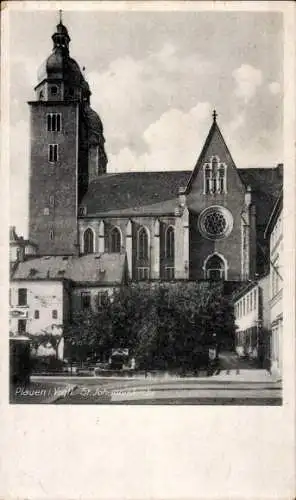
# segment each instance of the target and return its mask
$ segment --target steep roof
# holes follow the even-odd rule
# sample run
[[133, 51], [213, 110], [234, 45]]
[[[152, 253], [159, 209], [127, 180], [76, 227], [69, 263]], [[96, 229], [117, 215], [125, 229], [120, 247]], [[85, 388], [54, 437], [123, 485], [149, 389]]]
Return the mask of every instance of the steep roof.
[[130, 172], [114, 174], [105, 174], [99, 177], [90, 183], [88, 190], [81, 203], [81, 206], [87, 206], [87, 215], [97, 215], [101, 213], [112, 215], [116, 213], [124, 215], [125, 214], [153, 213], [157, 214], [170, 213], [174, 213], [179, 187], [186, 187], [191, 171], [166, 171], [164, 172]]
[[266, 224], [269, 216], [274, 204], [280, 193], [283, 185], [283, 171], [282, 164], [274, 168], [256, 168], [238, 169], [241, 177], [246, 186], [250, 185], [252, 189], [252, 198], [256, 206], [257, 224], [262, 226]]
[[194, 180], [196, 177], [205, 159], [205, 157], [212, 142], [219, 142], [221, 145], [226, 157], [227, 164], [232, 164], [235, 168], [235, 164], [230, 152], [226, 143], [219, 127], [216, 120], [217, 115], [215, 110], [213, 116], [213, 122], [203, 147], [193, 170], [189, 179], [186, 191], [188, 193]]
[[110, 284], [121, 283], [124, 277], [125, 267], [125, 254], [105, 254], [90, 254], [77, 257], [73, 256], [47, 256], [32, 258], [19, 263], [13, 274], [12, 280], [60, 280], [67, 279], [78, 283], [101, 284]]
[[273, 229], [281, 210], [283, 209], [283, 190], [282, 188], [270, 214], [267, 225], [266, 226], [264, 234], [264, 238], [268, 238]]
[[[119, 215], [157, 215], [174, 214], [174, 210], [177, 204], [178, 191], [180, 187], [186, 187], [192, 173], [191, 171], [169, 171], [165, 172], [130, 172], [114, 174], [105, 174], [90, 183], [88, 190], [80, 205], [87, 207], [87, 215], [92, 216], [102, 215], [106, 216]], [[283, 180], [282, 173], [282, 167], [266, 168], [257, 168], [237, 169], [246, 187], [250, 184], [257, 208], [258, 225], [266, 224], [266, 219], [281, 189]]]

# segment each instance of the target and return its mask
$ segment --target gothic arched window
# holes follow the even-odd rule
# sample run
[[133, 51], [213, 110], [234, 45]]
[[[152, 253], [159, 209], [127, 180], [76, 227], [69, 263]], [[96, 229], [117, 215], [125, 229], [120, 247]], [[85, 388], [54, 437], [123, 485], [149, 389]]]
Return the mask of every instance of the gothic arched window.
[[210, 164], [206, 164], [204, 168], [204, 177], [205, 175], [204, 181], [205, 185], [204, 188], [204, 192], [206, 193], [210, 193], [211, 191], [212, 173]]
[[84, 253], [87, 254], [94, 253], [94, 237], [92, 229], [88, 228], [84, 233]]
[[147, 260], [149, 256], [149, 246], [148, 235], [147, 231], [145, 227], [141, 227], [138, 231], [137, 236], [137, 256], [139, 260]]
[[218, 170], [218, 189], [220, 193], [224, 193], [226, 190], [225, 179], [226, 175], [225, 166], [223, 163], [220, 163]]
[[174, 251], [175, 239], [174, 228], [171, 226], [170, 225], [167, 229], [165, 236], [165, 254], [166, 258], [170, 259], [174, 259]]
[[226, 193], [226, 165], [220, 162], [219, 156], [214, 156], [210, 159], [209, 163], [205, 163], [203, 168], [204, 170], [204, 194]]
[[117, 227], [113, 227], [110, 232], [109, 243], [109, 248], [111, 253], [119, 253], [121, 249], [121, 234], [118, 228]]

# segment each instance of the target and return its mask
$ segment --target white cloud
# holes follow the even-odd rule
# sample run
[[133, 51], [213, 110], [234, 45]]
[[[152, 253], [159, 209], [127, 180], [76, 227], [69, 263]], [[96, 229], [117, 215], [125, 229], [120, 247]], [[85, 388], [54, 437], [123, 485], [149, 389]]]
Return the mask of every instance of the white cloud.
[[268, 85], [269, 90], [271, 93], [271, 94], [275, 95], [279, 93], [281, 89], [281, 87], [279, 83], [277, 82], [273, 82]]
[[207, 101], [199, 103], [187, 113], [176, 109], [172, 109], [166, 112], [155, 122], [148, 126], [143, 135], [143, 138], [147, 145], [148, 152], [140, 155], [128, 148], [124, 148], [116, 155], [110, 155], [109, 160], [109, 167], [110, 171], [140, 171], [181, 170], [192, 169], [205, 139], [205, 135], [208, 131], [211, 106]]
[[[88, 73], [87, 78], [93, 93], [92, 100], [92, 105], [102, 116], [105, 128], [105, 136], [114, 143], [119, 142], [122, 147], [130, 143], [133, 138], [140, 136], [149, 125], [155, 121], [159, 113], [163, 113], [173, 107], [186, 109], [186, 100], [192, 105], [191, 97], [196, 94], [196, 85], [201, 85], [201, 79], [206, 78], [213, 69], [212, 64], [197, 53], [186, 55], [180, 55], [172, 43], [167, 43], [158, 50], [141, 59], [135, 59], [129, 56], [117, 59], [110, 63], [107, 71], [100, 73], [95, 71]], [[181, 84], [186, 80], [186, 87]]]
[[263, 80], [263, 76], [261, 70], [247, 64], [242, 64], [239, 68], [235, 69], [232, 74], [235, 80], [236, 84], [235, 95], [243, 99], [245, 103], [249, 102], [255, 95], [258, 87], [262, 85]]

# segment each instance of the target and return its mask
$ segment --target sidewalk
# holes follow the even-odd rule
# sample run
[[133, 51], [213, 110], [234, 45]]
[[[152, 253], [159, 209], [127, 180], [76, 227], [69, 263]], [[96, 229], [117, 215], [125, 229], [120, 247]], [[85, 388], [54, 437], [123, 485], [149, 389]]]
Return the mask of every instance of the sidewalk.
[[240, 381], [247, 382], [280, 382], [280, 378], [276, 376], [271, 374], [266, 370], [264, 369], [243, 369], [235, 368], [233, 369], [222, 369], [219, 373], [212, 376], [211, 379], [216, 381], [220, 380], [221, 381], [231, 381], [236, 382]]

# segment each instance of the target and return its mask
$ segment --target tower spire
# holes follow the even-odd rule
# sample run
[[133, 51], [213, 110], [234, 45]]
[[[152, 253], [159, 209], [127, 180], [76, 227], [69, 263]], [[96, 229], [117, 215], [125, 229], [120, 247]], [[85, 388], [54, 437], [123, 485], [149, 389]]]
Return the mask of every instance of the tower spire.
[[60, 8], [59, 13], [59, 23], [62, 24], [62, 11]]
[[214, 108], [212, 115], [214, 123], [215, 121], [216, 123], [217, 116], [218, 116], [216, 111]]

